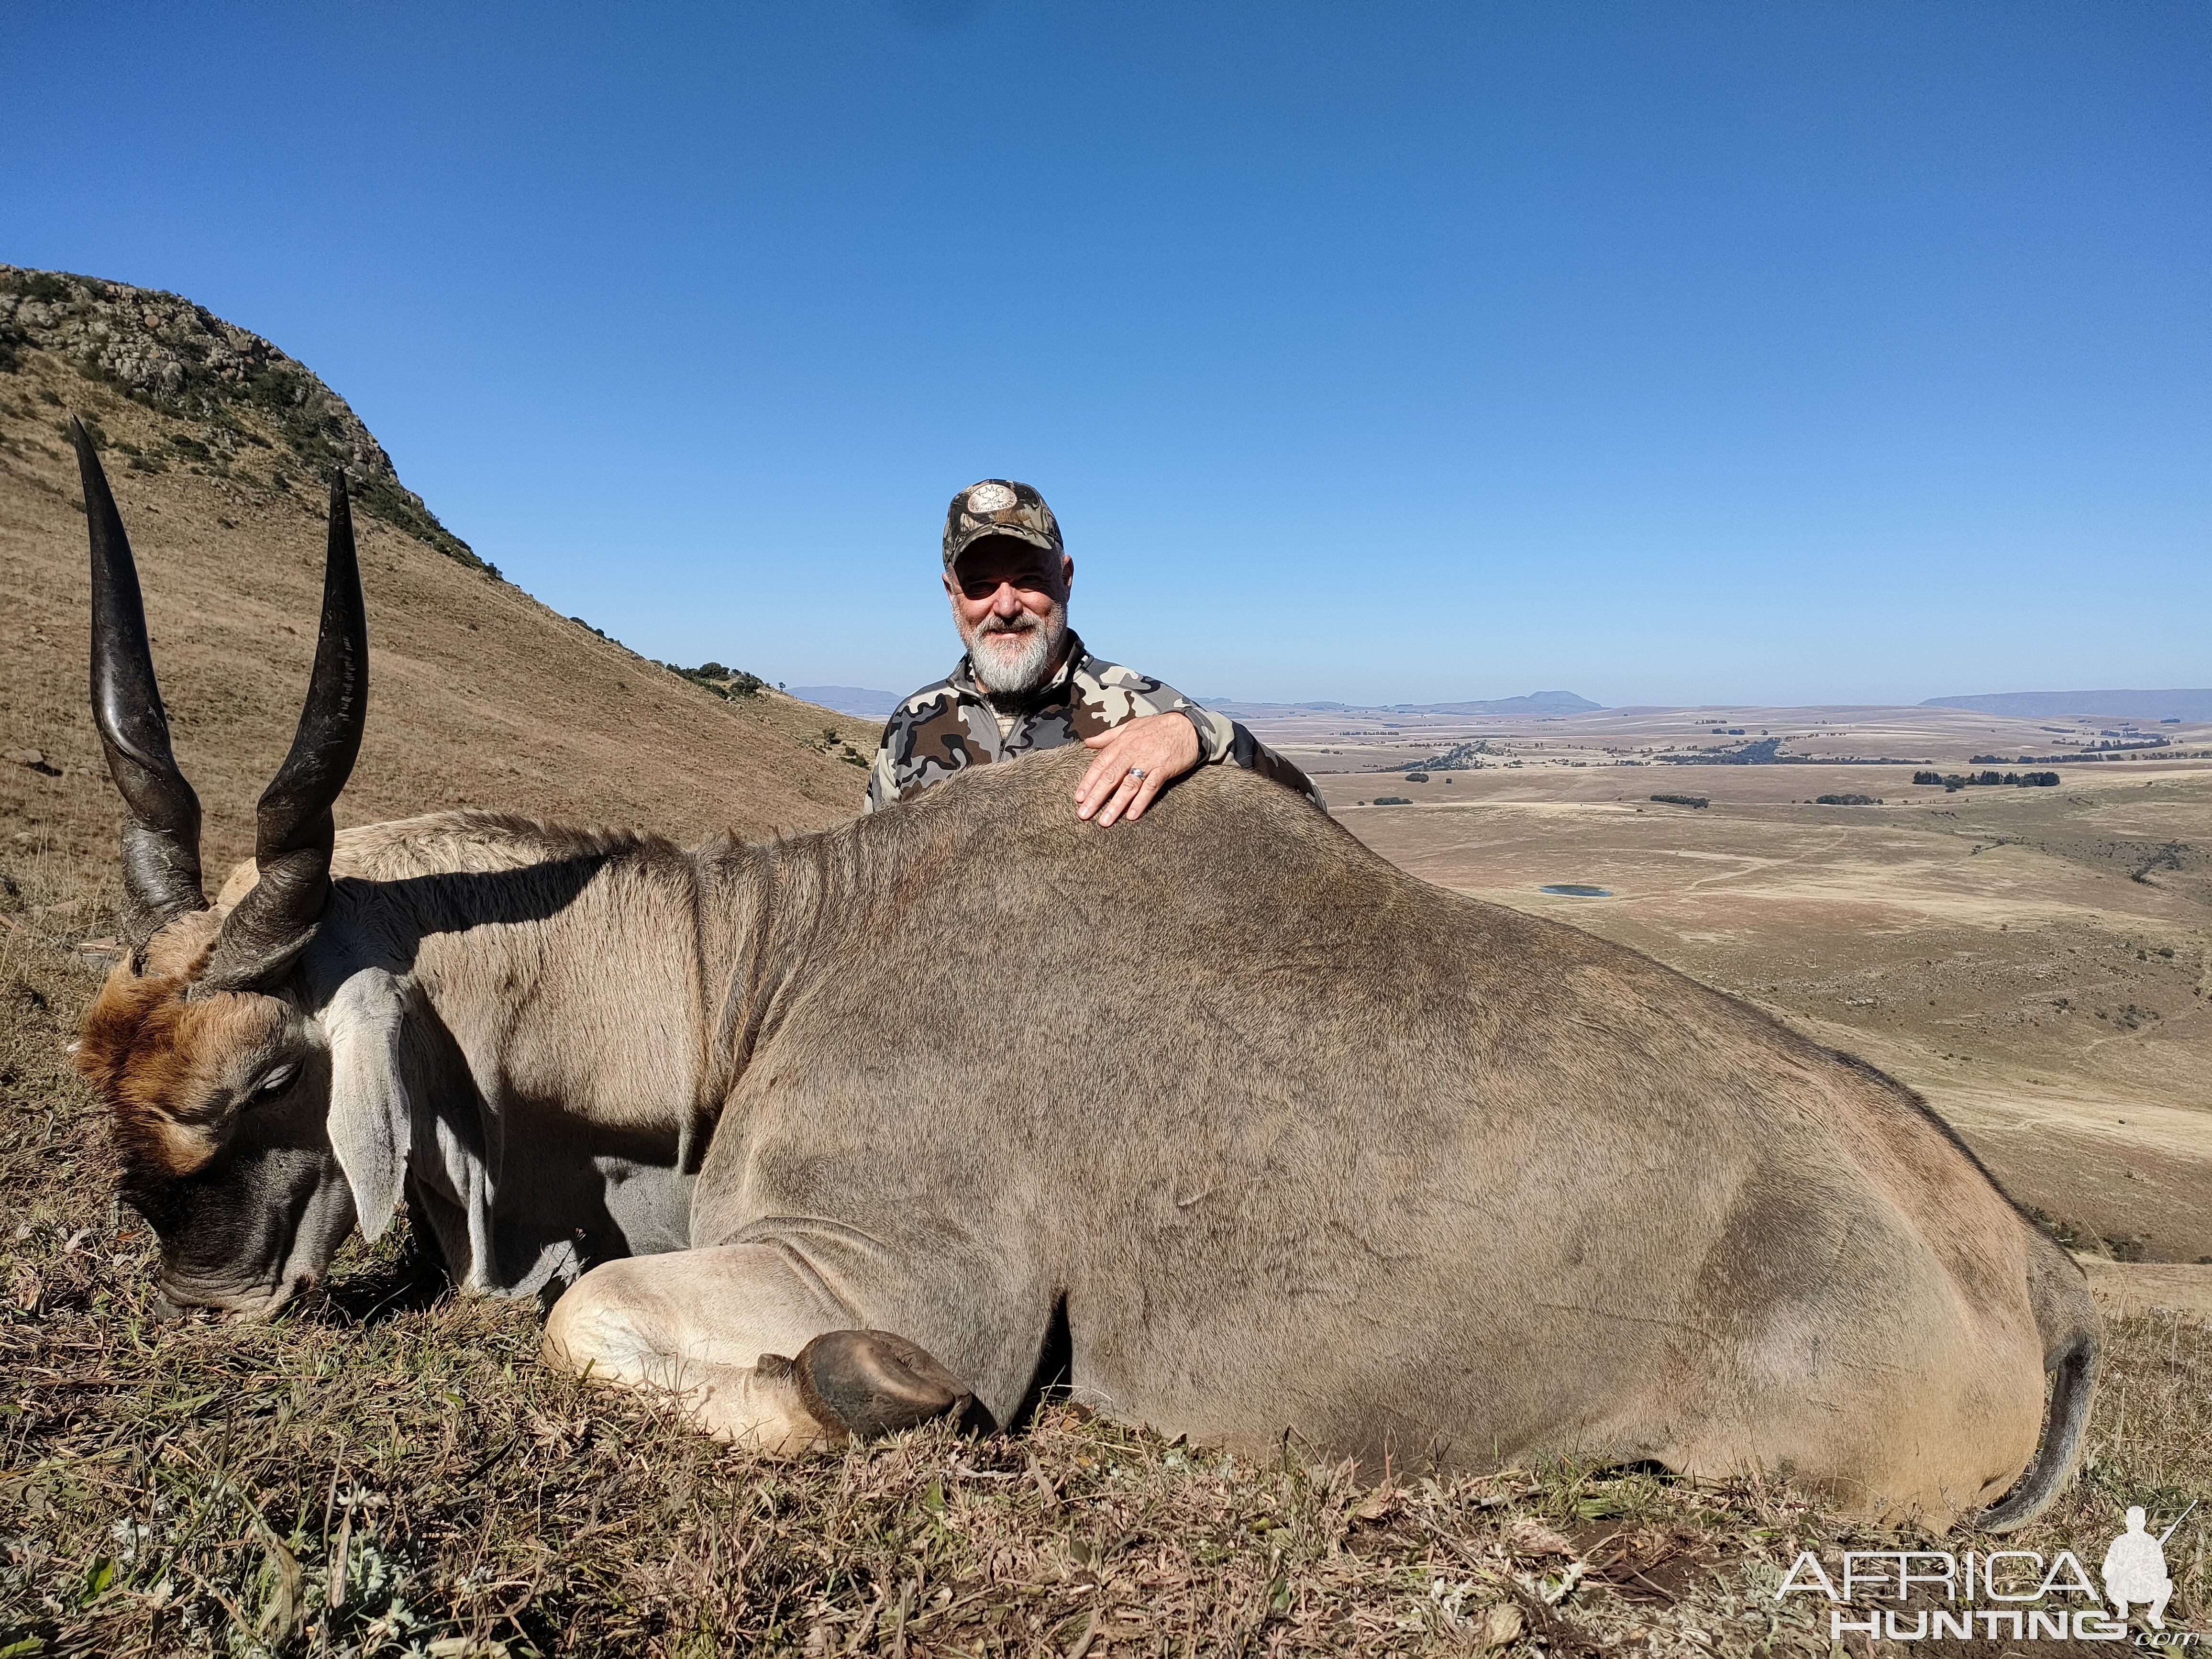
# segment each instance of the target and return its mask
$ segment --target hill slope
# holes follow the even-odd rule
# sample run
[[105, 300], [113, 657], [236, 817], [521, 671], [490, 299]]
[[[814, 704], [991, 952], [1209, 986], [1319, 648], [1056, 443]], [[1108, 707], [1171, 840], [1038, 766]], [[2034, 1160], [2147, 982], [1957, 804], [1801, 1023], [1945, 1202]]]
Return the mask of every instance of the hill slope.
[[328, 467], [343, 462], [352, 479], [372, 640], [372, 707], [363, 752], [337, 816], [343, 825], [465, 805], [650, 828], [690, 841], [725, 827], [750, 836], [820, 826], [857, 811], [866, 775], [844, 753], [866, 751], [873, 736], [850, 719], [769, 690], [726, 698], [635, 654], [499, 580], [401, 483], [381, 447], [334, 392], [275, 347], [172, 295], [0, 265], [0, 751], [40, 759], [0, 763], [0, 866], [47, 855], [69, 878], [112, 866], [117, 801], [87, 711], [88, 552], [76, 469], [63, 430], [71, 412], [94, 422], [106, 446], [103, 458], [137, 554], [156, 660], [181, 762], [204, 799], [210, 878], [250, 851], [252, 804], [290, 743], [315, 643]]

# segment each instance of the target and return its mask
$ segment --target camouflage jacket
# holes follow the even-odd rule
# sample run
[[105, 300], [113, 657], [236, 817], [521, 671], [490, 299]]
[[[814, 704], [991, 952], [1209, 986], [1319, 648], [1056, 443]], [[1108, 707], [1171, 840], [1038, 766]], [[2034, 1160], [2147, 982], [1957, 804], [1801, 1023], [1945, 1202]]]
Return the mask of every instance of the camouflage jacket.
[[871, 812], [941, 781], [960, 769], [1081, 741], [1134, 718], [1170, 712], [1183, 713], [1198, 732], [1201, 764], [1229, 761], [1275, 779], [1322, 807], [1317, 791], [1300, 769], [1257, 741], [1244, 726], [1195, 703], [1164, 683], [1091, 655], [1071, 631], [1064, 663], [1050, 681], [1025, 701], [1010, 732], [1002, 737], [996, 714], [975, 680], [964, 655], [950, 676], [906, 697], [890, 717], [871, 770], [863, 809]]

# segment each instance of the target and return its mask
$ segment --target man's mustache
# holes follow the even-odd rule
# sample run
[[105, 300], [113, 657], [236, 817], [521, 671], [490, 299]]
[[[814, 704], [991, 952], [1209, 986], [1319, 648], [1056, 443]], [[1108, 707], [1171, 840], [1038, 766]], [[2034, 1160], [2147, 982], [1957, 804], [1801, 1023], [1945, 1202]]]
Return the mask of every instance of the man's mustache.
[[1042, 624], [1041, 619], [1028, 612], [1023, 611], [1012, 617], [1004, 617], [994, 613], [977, 624], [975, 631], [978, 635], [1006, 632], [1024, 632], [1032, 630]]

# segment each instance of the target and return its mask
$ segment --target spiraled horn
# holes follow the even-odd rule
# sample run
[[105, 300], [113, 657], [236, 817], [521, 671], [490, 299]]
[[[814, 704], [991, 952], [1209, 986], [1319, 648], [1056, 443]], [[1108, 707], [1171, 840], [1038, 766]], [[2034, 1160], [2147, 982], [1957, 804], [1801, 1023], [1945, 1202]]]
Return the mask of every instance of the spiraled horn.
[[295, 738], [285, 761], [258, 803], [257, 882], [225, 919], [208, 969], [193, 986], [192, 994], [245, 988], [268, 981], [288, 968], [311, 941], [328, 901], [334, 830], [331, 805], [343, 789], [357, 757], [367, 714], [368, 650], [366, 617], [348, 497], [342, 471], [333, 477], [320, 633], [311, 684]]
[[200, 805], [176, 761], [153, 665], [139, 584], [127, 537], [94, 445], [82, 423], [72, 417], [69, 431], [79, 460], [89, 532], [92, 593], [90, 689], [92, 709], [112, 776], [131, 811], [121, 835], [125, 898], [123, 926], [137, 952], [154, 932], [180, 914], [206, 908], [199, 857]]

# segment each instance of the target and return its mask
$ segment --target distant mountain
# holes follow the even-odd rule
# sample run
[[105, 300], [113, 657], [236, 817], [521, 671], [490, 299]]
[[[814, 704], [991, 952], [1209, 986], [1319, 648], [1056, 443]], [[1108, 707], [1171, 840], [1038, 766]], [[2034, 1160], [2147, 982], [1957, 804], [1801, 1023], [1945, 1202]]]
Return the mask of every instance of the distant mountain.
[[[1601, 709], [1603, 706], [1567, 691], [1553, 690], [1504, 699], [1420, 705], [1362, 706], [1330, 700], [1283, 703], [1247, 702], [1231, 698], [1200, 698], [1204, 706], [1234, 717], [1245, 714], [1258, 716], [1295, 711], [1378, 714], [1449, 714], [1558, 715]], [[854, 717], [887, 719], [902, 699], [900, 694], [838, 684], [784, 687], [791, 696]]]
[[1387, 712], [1462, 714], [1562, 714], [1599, 710], [1604, 706], [1569, 691], [1554, 690], [1504, 699], [1414, 705], [1392, 705]]
[[856, 717], [887, 719], [902, 699], [902, 694], [841, 685], [817, 685], [785, 687], [791, 696]]
[[1288, 712], [1321, 712], [1367, 714], [1489, 714], [1554, 716], [1601, 709], [1603, 706], [1568, 691], [1553, 690], [1504, 699], [1413, 705], [1353, 705], [1331, 700], [1289, 703], [1245, 702], [1232, 699], [1200, 698], [1206, 707], [1234, 716], [1248, 714], [1258, 717]]
[[2104, 690], [2053, 692], [2020, 692], [1930, 698], [1920, 706], [1958, 708], [1980, 713], [2039, 719], [2074, 715], [2143, 720], [2179, 719], [2189, 722], [2212, 721], [2212, 689], [2155, 690]]

